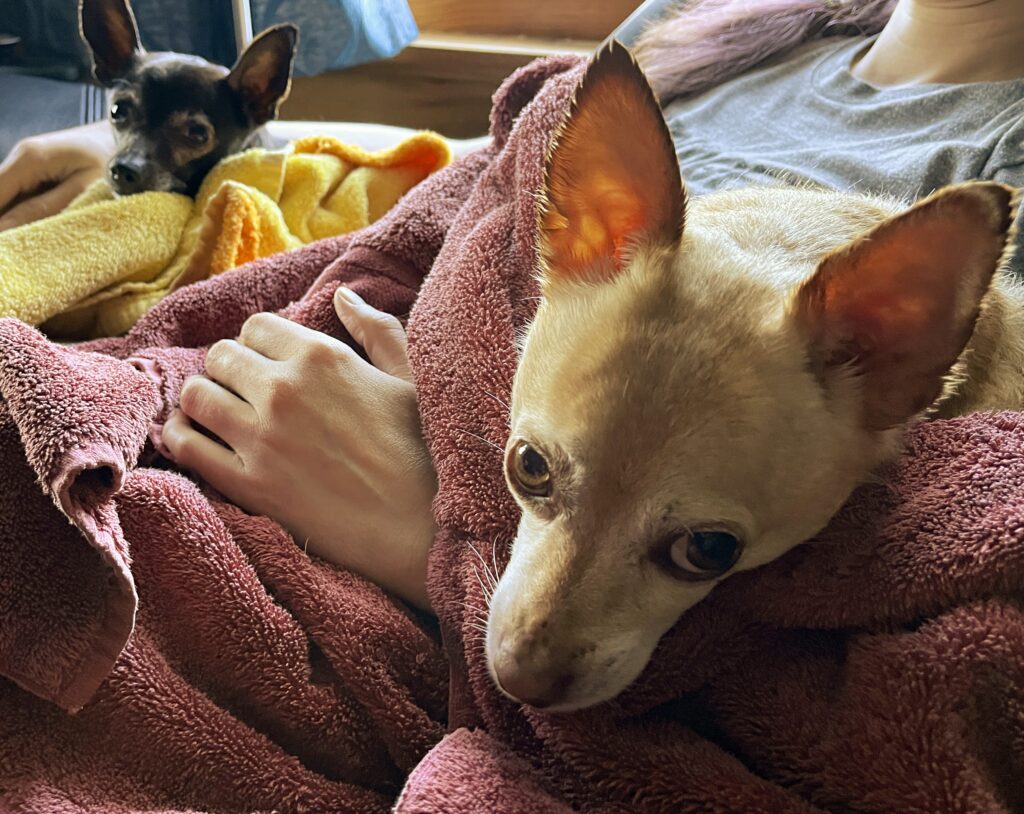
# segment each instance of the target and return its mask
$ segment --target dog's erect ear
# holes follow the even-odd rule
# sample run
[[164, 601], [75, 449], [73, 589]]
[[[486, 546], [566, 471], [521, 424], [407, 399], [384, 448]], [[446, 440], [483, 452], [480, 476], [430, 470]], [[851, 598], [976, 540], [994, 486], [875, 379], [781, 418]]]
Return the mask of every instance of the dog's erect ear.
[[928, 407], [942, 392], [944, 381], [972, 335], [981, 304], [1008, 245], [1016, 198], [1013, 189], [996, 183], [978, 182], [946, 188], [871, 230], [867, 234], [824, 259], [813, 276], [799, 289], [793, 304], [793, 316], [809, 340], [813, 362], [826, 374], [830, 367], [847, 364], [860, 377], [864, 396], [864, 423], [868, 429], [883, 430], [905, 422]]
[[127, 0], [81, 0], [79, 7], [79, 19], [81, 35], [91, 51], [94, 77], [102, 84], [108, 87], [117, 79], [125, 75], [134, 56], [142, 51], [135, 19]]
[[290, 87], [292, 66], [298, 40], [298, 29], [289, 23], [270, 28], [258, 35], [241, 54], [227, 78], [228, 85], [241, 95], [246, 112], [254, 124], [261, 125], [276, 118], [278, 107], [287, 95]]
[[653, 91], [626, 48], [614, 42], [591, 61], [548, 160], [542, 200], [540, 246], [545, 279], [608, 279], [622, 269], [632, 249], [643, 244], [668, 247], [679, 242], [683, 228], [685, 197], [674, 146]]

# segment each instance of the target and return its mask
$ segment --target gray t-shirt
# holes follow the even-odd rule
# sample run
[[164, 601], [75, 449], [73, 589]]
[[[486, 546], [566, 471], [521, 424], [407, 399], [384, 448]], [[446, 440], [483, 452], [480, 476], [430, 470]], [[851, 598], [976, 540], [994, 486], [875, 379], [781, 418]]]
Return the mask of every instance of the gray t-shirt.
[[[834, 38], [806, 45], [781, 61], [752, 70], [701, 95], [672, 102], [665, 110], [688, 189], [694, 194], [765, 183], [815, 183], [835, 188], [914, 199], [947, 184], [971, 179], [998, 180], [1017, 187], [1024, 186], [1024, 79], [988, 83], [940, 84], [877, 88], [854, 78], [849, 66], [874, 40]], [[1016, 274], [1024, 274], [1024, 229], [1019, 229], [1017, 255], [1010, 266]]]

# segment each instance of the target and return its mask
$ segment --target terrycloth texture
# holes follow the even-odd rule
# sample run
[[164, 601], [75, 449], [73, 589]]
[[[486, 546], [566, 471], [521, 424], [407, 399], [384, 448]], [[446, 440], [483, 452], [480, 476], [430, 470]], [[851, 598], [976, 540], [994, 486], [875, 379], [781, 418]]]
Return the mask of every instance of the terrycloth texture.
[[507, 404], [516, 361], [514, 342], [536, 304], [534, 209], [548, 137], [564, 111], [580, 73], [579, 67], [551, 80], [520, 117], [500, 156], [489, 166], [451, 230], [410, 320], [410, 347], [425, 429], [440, 479], [436, 513], [441, 531], [432, 551], [429, 588], [452, 666], [448, 737], [413, 772], [398, 808], [406, 812], [629, 811], [735, 811], [1008, 812], [1024, 805], [1024, 459], [1024, 415], [1007, 414], [936, 423], [914, 429], [907, 453], [880, 486], [863, 488], [819, 540], [763, 570], [730, 578], [668, 633], [645, 674], [613, 704], [562, 717], [521, 708], [499, 695], [486, 669], [480, 620], [486, 616], [486, 570], [504, 568], [519, 517], [500, 475], [508, 428]]
[[[516, 361], [515, 339], [534, 309], [534, 205], [547, 145], [582, 71], [575, 59], [537, 63], [515, 76], [498, 95], [491, 146], [427, 180], [374, 228], [256, 263], [178, 292], [145, 317], [127, 338], [57, 349], [19, 322], [0, 322], [0, 495], [0, 673], [17, 681], [0, 683], [0, 809], [18, 811], [385, 811], [406, 775], [399, 812], [733, 811], [1006, 812], [1020, 809], [1024, 748], [1024, 416], [1007, 414], [938, 422], [914, 429], [906, 454], [879, 485], [862, 489], [821, 538], [762, 571], [729, 579], [670, 632], [642, 678], [616, 702], [582, 713], [555, 717], [520, 708], [499, 695], [486, 673], [478, 621], [485, 608], [479, 569], [504, 564], [518, 517], [502, 481], [500, 447], [507, 433], [506, 402]], [[290, 317], [344, 338], [329, 302], [337, 282], [346, 281], [376, 306], [404, 316], [421, 277], [432, 267], [410, 319], [410, 346], [426, 435], [439, 472], [438, 524], [428, 583], [444, 639], [444, 656], [430, 628], [358, 578], [309, 560], [271, 521], [245, 515], [164, 467], [132, 466], [144, 437], [174, 401], [183, 376], [202, 365], [203, 346], [236, 332], [249, 313], [284, 307]], [[123, 650], [117, 649], [135, 607], [138, 620]], [[82, 710], [74, 717], [42, 698]]]
[[236, 334], [245, 318], [260, 310], [278, 310], [306, 295], [286, 312], [305, 323], [347, 338], [330, 307], [331, 293], [343, 281], [377, 307], [405, 316], [454, 216], [488, 156], [469, 158], [429, 179], [371, 230], [318, 242], [191, 286], [160, 304], [126, 337], [75, 347], [57, 347], [21, 321], [0, 321], [0, 667], [0, 810], [19, 812], [202, 811], [387, 812], [406, 775], [443, 733], [448, 672], [434, 622], [414, 614], [362, 579], [310, 559], [275, 522], [245, 514], [166, 466], [143, 442], [173, 403], [185, 376], [202, 368], [203, 346]]
[[252, 150], [224, 159], [206, 178], [195, 200], [174, 193], [148, 193], [116, 199], [106, 184], [100, 181], [63, 212], [51, 218], [0, 234], [0, 316], [15, 316], [61, 339], [121, 335], [168, 292], [259, 258], [324, 238], [357, 230], [379, 219], [410, 188], [451, 161], [448, 144], [434, 133], [415, 134], [393, 148], [374, 153], [324, 137], [303, 138], [281, 151]]

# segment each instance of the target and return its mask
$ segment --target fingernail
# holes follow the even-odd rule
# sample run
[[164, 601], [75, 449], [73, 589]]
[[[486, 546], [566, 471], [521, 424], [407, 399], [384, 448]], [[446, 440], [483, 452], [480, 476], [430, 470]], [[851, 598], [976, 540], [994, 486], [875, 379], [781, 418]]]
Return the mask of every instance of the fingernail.
[[337, 288], [336, 295], [351, 305], [357, 306], [358, 305], [365, 304], [361, 297], [348, 287], [342, 285]]

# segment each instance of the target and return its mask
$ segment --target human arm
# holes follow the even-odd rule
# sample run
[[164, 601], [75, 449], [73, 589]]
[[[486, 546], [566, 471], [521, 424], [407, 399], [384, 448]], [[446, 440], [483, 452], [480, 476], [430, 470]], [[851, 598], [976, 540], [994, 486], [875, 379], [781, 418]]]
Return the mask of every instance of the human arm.
[[107, 120], [91, 124], [29, 137], [19, 142], [0, 165], [0, 231], [25, 224], [58, 213], [94, 181], [103, 176], [107, 161], [114, 151], [113, 135]]
[[[356, 571], [419, 607], [427, 608], [426, 561], [435, 530], [431, 504], [436, 491], [436, 477], [422, 436], [403, 330], [397, 320], [358, 300], [347, 301], [342, 288], [334, 301], [339, 318], [372, 361], [366, 363], [352, 348], [327, 336], [272, 314], [259, 314], [247, 320], [238, 339], [213, 344], [207, 356], [207, 376], [190, 379], [181, 391], [181, 408], [172, 414], [163, 428], [163, 442], [180, 465], [193, 471], [245, 510], [273, 517], [313, 554]], [[195, 430], [192, 420], [218, 435], [230, 449]]]

